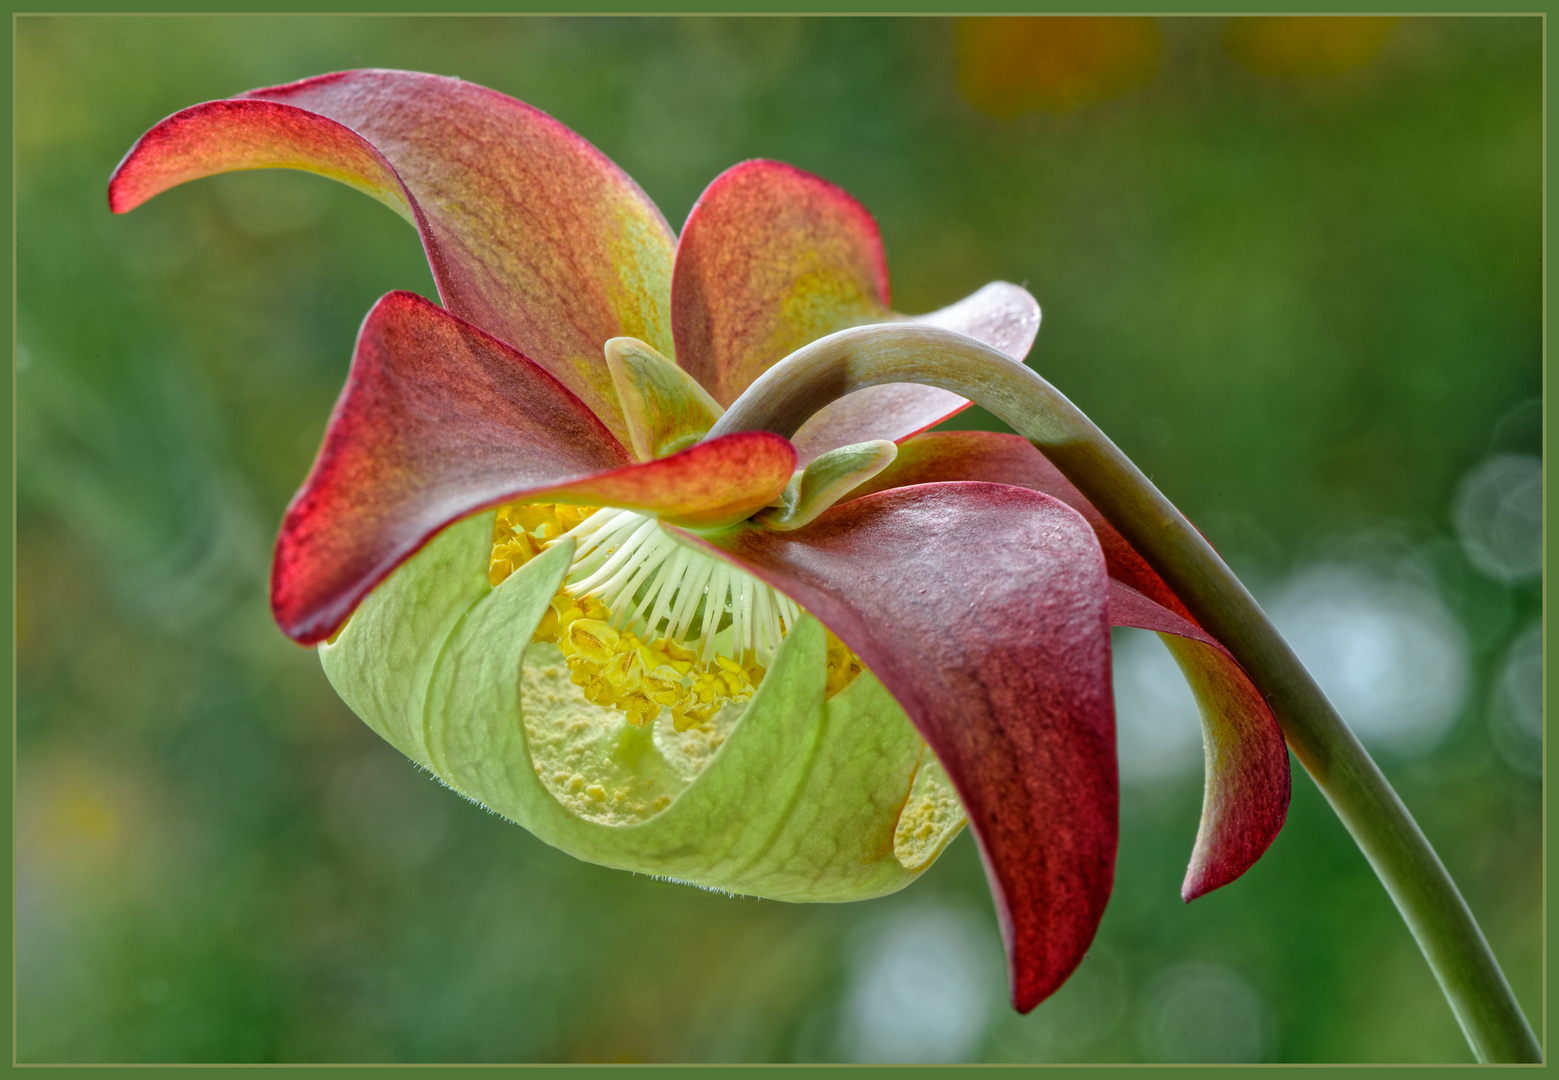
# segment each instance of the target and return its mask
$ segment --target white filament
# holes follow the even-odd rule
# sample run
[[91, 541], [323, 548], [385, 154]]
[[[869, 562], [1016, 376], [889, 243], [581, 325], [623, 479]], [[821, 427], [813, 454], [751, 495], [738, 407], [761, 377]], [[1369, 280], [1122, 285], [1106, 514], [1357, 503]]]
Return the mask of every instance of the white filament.
[[[570, 595], [596, 597], [614, 612], [612, 622], [622, 629], [632, 628], [648, 640], [664, 636], [692, 648], [706, 664], [714, 656], [722, 622], [728, 621], [733, 658], [743, 663], [750, 656], [767, 666], [787, 631], [801, 615], [798, 605], [769, 585], [718, 558], [698, 552], [661, 529], [657, 520], [634, 512], [607, 508], [597, 511], [568, 533], [577, 543], [566, 589]], [[696, 642], [686, 639], [702, 600], [704, 614]]]

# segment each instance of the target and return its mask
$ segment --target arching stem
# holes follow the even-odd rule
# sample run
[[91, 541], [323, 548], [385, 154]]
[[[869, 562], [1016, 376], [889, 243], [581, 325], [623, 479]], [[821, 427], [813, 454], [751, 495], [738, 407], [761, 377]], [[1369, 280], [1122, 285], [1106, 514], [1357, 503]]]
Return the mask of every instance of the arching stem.
[[1486, 1062], [1540, 1062], [1543, 1053], [1474, 917], [1439, 858], [1377, 766], [1241, 582], [1190, 523], [1092, 422], [1036, 372], [969, 338], [930, 326], [889, 325], [854, 328], [818, 340], [772, 367], [735, 401], [708, 436], [764, 429], [790, 438], [806, 419], [829, 402], [859, 389], [886, 383], [920, 383], [949, 389], [987, 408], [1039, 448], [1135, 547], [1179, 596], [1202, 626], [1224, 643], [1269, 700], [1290, 747], [1319, 786], [1388, 891], [1430, 965], [1477, 1059]]

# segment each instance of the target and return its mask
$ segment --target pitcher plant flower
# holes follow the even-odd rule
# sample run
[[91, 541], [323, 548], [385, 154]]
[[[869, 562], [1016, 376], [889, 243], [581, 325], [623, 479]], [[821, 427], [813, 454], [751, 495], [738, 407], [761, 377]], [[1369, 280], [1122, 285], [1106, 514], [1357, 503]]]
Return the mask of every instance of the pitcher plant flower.
[[[865, 900], [909, 885], [967, 823], [982, 855], [1008, 954], [1013, 1006], [1027, 1012], [1064, 982], [1091, 943], [1114, 881], [1118, 793], [1109, 650], [1112, 624], [1162, 633], [1200, 704], [1206, 755], [1204, 808], [1182, 893], [1188, 901], [1238, 878], [1273, 842], [1289, 804], [1286, 697], [1274, 696], [1262, 639], [1215, 601], [1230, 587], [1205, 571], [1205, 542], [1073, 406], [1023, 363], [1039, 329], [1040, 307], [1023, 288], [999, 281], [925, 316], [893, 312], [883, 246], [873, 217], [842, 189], [788, 164], [748, 160], [714, 179], [677, 235], [637, 185], [582, 137], [527, 104], [454, 78], [372, 69], [332, 74], [191, 107], [160, 122], [134, 145], [109, 182], [110, 209], [121, 213], [184, 181], [233, 170], [282, 167], [313, 171], [353, 186], [397, 211], [420, 235], [443, 306], [406, 291], [387, 294], [367, 314], [319, 455], [279, 527], [270, 602], [281, 631], [317, 652], [331, 684], [370, 727], [449, 786], [580, 859], [735, 893], [798, 901]], [[926, 430], [975, 400], [1005, 418], [1020, 434]]]

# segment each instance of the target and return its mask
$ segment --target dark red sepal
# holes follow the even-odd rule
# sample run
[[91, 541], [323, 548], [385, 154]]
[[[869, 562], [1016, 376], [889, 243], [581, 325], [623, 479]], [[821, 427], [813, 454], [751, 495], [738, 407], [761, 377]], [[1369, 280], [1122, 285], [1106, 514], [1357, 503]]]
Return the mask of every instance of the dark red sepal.
[[1111, 579], [1111, 624], [1151, 629], [1175, 636], [1165, 641], [1186, 677], [1205, 719], [1204, 738], [1213, 741], [1216, 752], [1209, 757], [1202, 820], [1181, 894], [1188, 902], [1239, 877], [1265, 852], [1285, 822], [1291, 782], [1286, 746], [1271, 708], [1224, 646], [1199, 627], [1167, 584], [1073, 484], [1028, 441], [1017, 435], [978, 431], [929, 432], [902, 441], [894, 463], [851, 495], [864, 494], [897, 486], [976, 479], [1018, 485], [1047, 493], [1080, 512], [1096, 532]]
[[1020, 487], [956, 482], [893, 490], [834, 507], [809, 526], [786, 534], [748, 526], [715, 538], [721, 550], [816, 614], [849, 645], [896, 699], [941, 760], [961, 797], [984, 859], [1008, 951], [1014, 1007], [1026, 1013], [1061, 985], [1079, 963], [1092, 940], [1111, 890], [1117, 839], [1118, 790], [1110, 679], [1106, 573], [1098, 542], [1082, 517], [1055, 499]]

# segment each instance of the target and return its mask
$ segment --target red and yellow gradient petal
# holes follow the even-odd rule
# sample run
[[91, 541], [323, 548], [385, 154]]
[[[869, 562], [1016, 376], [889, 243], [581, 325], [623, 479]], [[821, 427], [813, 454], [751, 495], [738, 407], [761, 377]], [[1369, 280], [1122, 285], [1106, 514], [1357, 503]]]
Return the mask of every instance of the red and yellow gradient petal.
[[636, 337], [671, 355], [669, 300], [674, 239], [661, 214], [633, 181], [588, 142], [545, 113], [494, 91], [452, 78], [400, 71], [364, 70], [326, 75], [187, 109], [159, 123], [132, 148], [110, 183], [110, 208], [120, 213], [183, 181], [236, 169], [297, 167], [342, 180], [391, 206], [418, 226], [443, 301], [450, 311], [511, 345], [543, 366], [597, 413], [619, 439], [628, 437], [602, 352], [604, 341], [617, 336]]
[[112, 213], [127, 213], [161, 192], [188, 181], [231, 171], [273, 168], [285, 168], [314, 172], [351, 186], [390, 207], [415, 226], [418, 221], [414, 203], [392, 166], [377, 149], [353, 130], [327, 117], [268, 101], [220, 100], [195, 106], [168, 117], [142, 136], [117, 168], [109, 184], [109, 203]]
[[[678, 364], [727, 406], [763, 372], [796, 349], [838, 330], [873, 322], [902, 320], [939, 326], [971, 336], [1021, 361], [1032, 345], [1041, 318], [1037, 301], [1019, 286], [995, 281], [954, 305], [925, 315], [905, 316], [891, 311], [888, 270], [878, 227], [868, 211], [848, 193], [817, 176], [783, 163], [756, 159], [728, 169], [710, 184], [690, 214], [677, 248], [671, 303]], [[858, 391], [824, 409], [795, 436], [802, 464], [836, 447], [872, 440], [904, 438], [968, 407], [968, 400], [943, 389], [914, 384], [897, 384]]]
[[1077, 512], [1041, 493], [1007, 485], [959, 483], [891, 490], [835, 507], [794, 533], [743, 527], [712, 539], [728, 557], [802, 604], [844, 640], [894, 697], [935, 752], [959, 793], [985, 861], [1008, 949], [1014, 1006], [1025, 1013], [1054, 991], [1078, 965], [1094, 935], [1113, 884], [1118, 808], [1105, 566], [1093, 532]]
[[747, 516], [780, 494], [794, 471], [795, 452], [787, 441], [769, 433], [747, 433], [704, 443], [664, 459], [636, 465], [632, 455], [584, 404], [547, 372], [503, 342], [411, 293], [397, 292], [385, 296], [369, 313], [360, 332], [347, 382], [332, 415], [319, 456], [284, 517], [270, 579], [273, 614], [284, 632], [306, 646], [325, 639], [339, 629], [366, 594], [451, 522], [500, 503], [545, 495], [556, 501], [617, 506], [663, 515], [666, 520], [694, 527], [722, 525]]
[[722, 406], [729, 405], [757, 376], [795, 349], [837, 330], [888, 318], [890, 299], [888, 269], [877, 224], [868, 211], [847, 192], [813, 174], [779, 162], [756, 159], [733, 166], [711, 182], [690, 213], [678, 243], [672, 287], [672, 320], [679, 365], [697, 379]]

